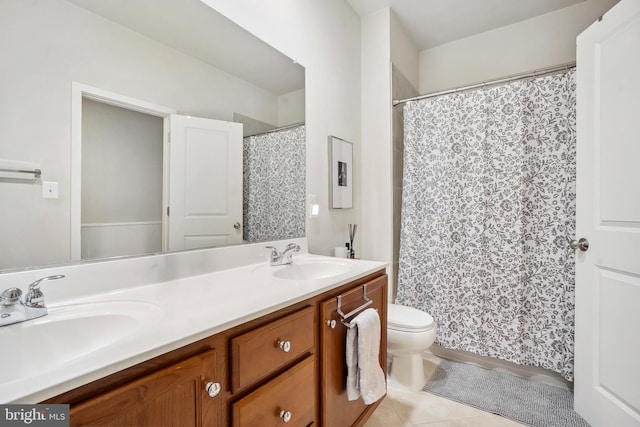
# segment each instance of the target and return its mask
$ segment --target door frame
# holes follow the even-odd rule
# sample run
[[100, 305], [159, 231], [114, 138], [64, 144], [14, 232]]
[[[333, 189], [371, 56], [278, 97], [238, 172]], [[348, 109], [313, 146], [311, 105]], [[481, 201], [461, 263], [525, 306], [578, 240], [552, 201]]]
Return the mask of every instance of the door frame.
[[[83, 98], [130, 110], [163, 118], [163, 186], [162, 205], [165, 212], [168, 201], [168, 169], [169, 118], [171, 114], [177, 114], [177, 110], [87, 85], [79, 82], [72, 81], [71, 88], [71, 163], [70, 178], [71, 182], [70, 201], [70, 260], [75, 261], [81, 261], [81, 193], [82, 185], [81, 181], [82, 173], [82, 102]], [[164, 250], [166, 246], [166, 228], [167, 218], [163, 211], [162, 220], [162, 245]]]

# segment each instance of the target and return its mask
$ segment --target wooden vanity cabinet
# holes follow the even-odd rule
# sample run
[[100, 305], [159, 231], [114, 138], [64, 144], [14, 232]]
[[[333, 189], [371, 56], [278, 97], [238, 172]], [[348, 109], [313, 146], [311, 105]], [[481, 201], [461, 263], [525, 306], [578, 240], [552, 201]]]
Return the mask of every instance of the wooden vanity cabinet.
[[[362, 426], [382, 400], [367, 406], [360, 400], [349, 402], [345, 391], [346, 371], [344, 346], [346, 330], [337, 311], [337, 295], [341, 296], [342, 309], [345, 313], [363, 304], [365, 282], [367, 290], [366, 294], [381, 317], [381, 367], [386, 371], [386, 333], [387, 277], [382, 270], [293, 305], [180, 348], [64, 393], [41, 403], [70, 403], [71, 425], [199, 427], [312, 426], [341, 427]], [[219, 392], [212, 397], [206, 387], [210, 383], [220, 385]], [[209, 389], [217, 390], [213, 384]]]

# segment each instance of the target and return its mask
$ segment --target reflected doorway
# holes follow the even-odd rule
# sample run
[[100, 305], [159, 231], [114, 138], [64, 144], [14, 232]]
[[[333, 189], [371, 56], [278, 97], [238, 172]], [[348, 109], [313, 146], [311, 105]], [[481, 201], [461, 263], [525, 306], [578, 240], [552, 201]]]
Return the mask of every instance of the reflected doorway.
[[[94, 259], [109, 256], [140, 255], [141, 248], [150, 247], [157, 253], [157, 232], [154, 238], [155, 242], [141, 241], [135, 242], [129, 232], [136, 227], [149, 228], [160, 218], [160, 250], [166, 247], [166, 218], [164, 214], [168, 201], [167, 183], [168, 179], [168, 140], [169, 118], [176, 110], [76, 82], [72, 82], [71, 113], [71, 260]], [[154, 156], [156, 160], [148, 163], [139, 159], [145, 154], [136, 153], [137, 160], [146, 164], [141, 168], [147, 168], [161, 158], [159, 170], [152, 174], [157, 181], [157, 174], [161, 175], [160, 191], [161, 204], [158, 212], [156, 201], [153, 208], [143, 210], [154, 214], [123, 215], [114, 213], [117, 206], [126, 205], [131, 196], [125, 193], [136, 177], [132, 174], [126, 175], [127, 179], [118, 176], [117, 163], [128, 163], [130, 150], [146, 152], [139, 147], [128, 147], [121, 141], [117, 143], [107, 142], [108, 147], [102, 149], [116, 151], [109, 155], [114, 161], [104, 163], [100, 154], [94, 156], [92, 167], [83, 165], [83, 119], [97, 121], [105, 115], [113, 115], [106, 130], [95, 130], [91, 132], [103, 132], [107, 141], [122, 137], [132, 125], [144, 119], [147, 123], [134, 132], [156, 135], [160, 132], [158, 141], [147, 142], [147, 145], [160, 146], [162, 151], [159, 155], [156, 147]], [[108, 193], [111, 200], [106, 203], [91, 202], [83, 207], [83, 180], [93, 189], [84, 192], [86, 196], [94, 199]], [[147, 184], [134, 186], [144, 191], [153, 191], [157, 200], [157, 183], [152, 190], [147, 189]], [[96, 243], [96, 236], [104, 236], [105, 243]], [[126, 252], [125, 247], [131, 243], [134, 247], [133, 252]], [[125, 141], [133, 146], [135, 138], [126, 137]], [[83, 107], [87, 107], [89, 116], [84, 117]], [[83, 215], [83, 209], [91, 209], [89, 215]], [[149, 229], [144, 232], [133, 234], [148, 235]], [[87, 176], [96, 173], [97, 178]], [[147, 193], [144, 198], [150, 198]]]
[[93, 259], [158, 252], [162, 251], [163, 179], [163, 118], [89, 99], [83, 98], [82, 102], [81, 245], [81, 259]]

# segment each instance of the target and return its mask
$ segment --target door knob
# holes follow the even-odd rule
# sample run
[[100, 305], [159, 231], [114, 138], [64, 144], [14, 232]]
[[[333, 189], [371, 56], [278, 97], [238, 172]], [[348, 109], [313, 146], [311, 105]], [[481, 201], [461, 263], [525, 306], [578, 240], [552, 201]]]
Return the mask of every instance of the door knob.
[[583, 252], [587, 251], [589, 247], [589, 243], [587, 239], [585, 238], [581, 238], [578, 240], [571, 240], [569, 243], [569, 247], [572, 249], [578, 249]]
[[234, 223], [233, 227], [235, 228], [233, 229], [239, 230], [241, 228], [241, 224], [239, 222], [235, 222], [237, 223]]

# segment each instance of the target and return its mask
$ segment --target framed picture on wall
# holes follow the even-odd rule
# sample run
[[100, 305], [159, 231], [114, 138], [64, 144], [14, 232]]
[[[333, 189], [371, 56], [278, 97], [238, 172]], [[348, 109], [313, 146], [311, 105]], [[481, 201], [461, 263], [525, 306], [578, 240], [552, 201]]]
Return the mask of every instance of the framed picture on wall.
[[330, 166], [329, 170], [330, 176], [330, 194], [331, 208], [337, 209], [352, 208], [353, 174], [353, 152], [352, 143], [334, 136], [329, 136], [329, 156]]

